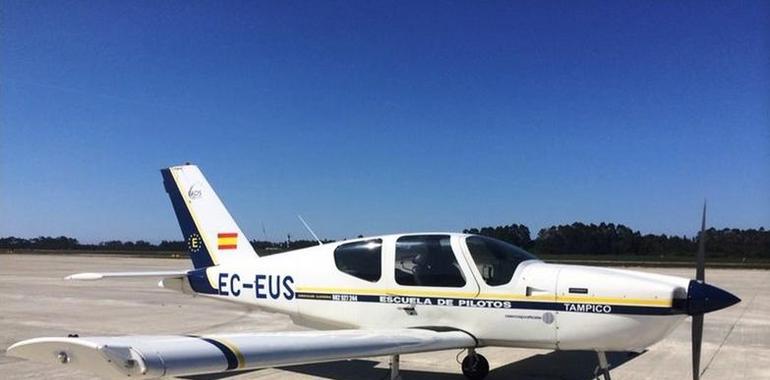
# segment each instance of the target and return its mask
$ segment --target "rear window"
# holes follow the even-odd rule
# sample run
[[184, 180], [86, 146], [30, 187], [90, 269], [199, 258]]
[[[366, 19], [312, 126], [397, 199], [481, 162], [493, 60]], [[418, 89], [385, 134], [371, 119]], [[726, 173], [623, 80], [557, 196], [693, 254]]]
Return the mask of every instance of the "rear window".
[[381, 277], [381, 263], [382, 239], [369, 240], [343, 244], [337, 247], [334, 252], [335, 264], [340, 271], [360, 279], [372, 282], [377, 282]]

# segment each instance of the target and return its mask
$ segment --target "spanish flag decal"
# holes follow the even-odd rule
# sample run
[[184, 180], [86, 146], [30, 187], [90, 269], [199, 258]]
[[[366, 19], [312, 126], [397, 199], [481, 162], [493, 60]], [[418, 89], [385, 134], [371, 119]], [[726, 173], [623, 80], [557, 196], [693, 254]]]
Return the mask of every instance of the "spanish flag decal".
[[220, 250], [237, 249], [237, 239], [238, 233], [218, 233], [218, 249]]

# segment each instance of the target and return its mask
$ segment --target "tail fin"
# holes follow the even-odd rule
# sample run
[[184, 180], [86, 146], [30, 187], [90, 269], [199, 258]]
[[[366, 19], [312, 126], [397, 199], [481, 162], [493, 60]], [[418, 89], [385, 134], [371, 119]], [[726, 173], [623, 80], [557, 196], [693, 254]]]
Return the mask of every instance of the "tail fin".
[[176, 166], [161, 170], [165, 189], [169, 196], [179, 223], [195, 268], [203, 268], [216, 265], [239, 262], [258, 258], [249, 241], [244, 235], [205, 178], [197, 166], [193, 165]]

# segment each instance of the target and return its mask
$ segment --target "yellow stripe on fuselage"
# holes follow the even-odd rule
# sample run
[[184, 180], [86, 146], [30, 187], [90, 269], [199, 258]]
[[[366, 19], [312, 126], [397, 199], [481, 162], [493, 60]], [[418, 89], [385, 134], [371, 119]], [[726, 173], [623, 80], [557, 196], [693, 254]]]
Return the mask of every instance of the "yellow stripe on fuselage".
[[372, 295], [396, 295], [426, 297], [452, 297], [474, 299], [492, 299], [546, 302], [583, 303], [650, 306], [657, 307], [672, 307], [672, 299], [650, 299], [592, 296], [575, 296], [535, 295], [531, 296], [499, 293], [481, 293], [453, 291], [429, 291], [405, 289], [379, 289], [314, 287], [300, 286], [297, 291], [302, 292], [337, 294]]
[[337, 293], [363, 295], [405, 295], [431, 297], [447, 297], [470, 298], [474, 298], [477, 294], [474, 292], [448, 291], [425, 291], [405, 289], [378, 289], [356, 288], [341, 288], [319, 287], [301, 287], [296, 288], [300, 292], [310, 292], [335, 294]]
[[557, 302], [591, 303], [608, 304], [632, 305], [662, 307], [672, 307], [672, 299], [649, 299], [627, 298], [593, 296], [592, 296], [557, 296]]

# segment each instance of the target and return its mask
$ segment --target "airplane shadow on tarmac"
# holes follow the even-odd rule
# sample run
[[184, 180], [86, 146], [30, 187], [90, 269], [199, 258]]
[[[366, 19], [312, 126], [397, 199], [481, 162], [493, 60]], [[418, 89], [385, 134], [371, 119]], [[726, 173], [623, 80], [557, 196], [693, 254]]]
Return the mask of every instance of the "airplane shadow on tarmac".
[[[487, 379], [491, 380], [498, 379], [545, 380], [555, 379], [574, 380], [588, 380], [597, 378], [597, 369], [598, 361], [595, 351], [554, 351], [549, 353], [534, 355], [527, 358], [492, 369]], [[343, 380], [374, 379], [387, 379], [389, 375], [389, 368], [375, 368], [380, 362], [372, 360], [356, 360], [342, 361], [285, 367], [281, 367], [282, 370], [303, 374], [315, 377]], [[425, 370], [411, 370], [403, 369], [399, 372], [405, 380], [456, 380], [465, 379], [464, 375], [458, 374], [438, 373]], [[644, 353], [620, 352], [608, 352], [607, 357], [611, 369], [616, 368]], [[184, 377], [193, 380], [210, 380], [225, 379], [229, 377], [253, 371], [242, 371], [238, 372]], [[447, 365], [460, 366], [453, 361]]]

